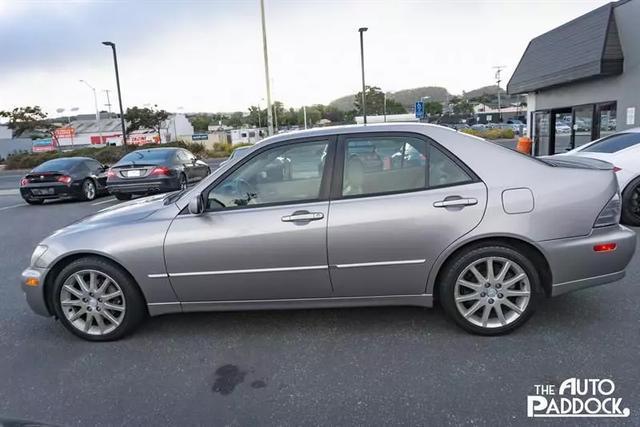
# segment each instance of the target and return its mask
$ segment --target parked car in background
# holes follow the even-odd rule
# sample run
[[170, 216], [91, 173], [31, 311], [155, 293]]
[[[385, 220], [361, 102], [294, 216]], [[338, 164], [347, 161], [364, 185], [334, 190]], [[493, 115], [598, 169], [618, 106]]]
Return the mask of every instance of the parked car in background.
[[558, 156], [569, 155], [587, 157], [606, 161], [613, 164], [622, 198], [622, 222], [634, 226], [640, 226], [640, 127], [618, 132], [581, 146]]
[[[37, 246], [21, 279], [28, 303], [37, 314], [57, 317], [70, 332], [90, 341], [114, 340], [133, 330], [148, 315], [200, 311], [396, 305], [432, 306], [436, 301], [455, 322], [469, 332], [488, 335], [505, 334], [524, 324], [544, 298], [621, 279], [637, 245], [635, 232], [619, 224], [620, 204], [615, 173], [608, 162], [578, 157], [536, 159], [475, 137], [438, 126], [400, 123], [362, 126], [330, 127], [269, 137], [243, 156], [187, 191], [152, 197], [100, 212], [54, 233]], [[348, 158], [354, 153], [411, 151], [417, 153], [411, 161], [388, 162], [380, 168], [358, 166]], [[278, 158], [291, 159], [291, 176], [274, 176], [267, 180], [269, 166]], [[570, 321], [555, 326], [570, 331]], [[323, 169], [316, 168], [325, 152]]]
[[248, 150], [253, 146], [242, 146], [233, 150], [231, 154], [228, 159], [220, 163], [220, 166], [224, 166], [227, 163], [235, 160], [241, 157], [248, 152]]
[[555, 127], [557, 133], [565, 134], [571, 132], [571, 127], [568, 125], [562, 122], [556, 122]]
[[109, 169], [107, 176], [107, 190], [120, 200], [129, 200], [134, 195], [142, 195], [186, 189], [189, 184], [198, 182], [211, 173], [209, 166], [187, 150], [182, 148], [166, 147], [137, 150], [127, 154]]
[[106, 180], [108, 167], [91, 158], [81, 157], [71, 157], [53, 159], [43, 163], [33, 169], [20, 180], [20, 192], [23, 199], [30, 204], [42, 204], [45, 200], [65, 198], [71, 198], [81, 200], [93, 200], [99, 195], [107, 193], [106, 186]]

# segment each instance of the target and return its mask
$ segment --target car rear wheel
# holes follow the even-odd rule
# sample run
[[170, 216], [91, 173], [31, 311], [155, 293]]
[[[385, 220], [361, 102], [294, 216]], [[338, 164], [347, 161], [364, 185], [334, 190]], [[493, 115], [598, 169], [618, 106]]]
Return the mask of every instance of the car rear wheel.
[[621, 218], [623, 223], [632, 226], [640, 226], [640, 176], [629, 183], [622, 194], [622, 213]]
[[116, 199], [124, 201], [129, 200], [131, 200], [132, 196], [132, 194], [124, 193], [116, 193], [113, 195], [117, 198]]
[[483, 335], [498, 335], [511, 332], [528, 320], [534, 311], [539, 297], [540, 281], [538, 271], [529, 258], [518, 250], [509, 246], [493, 245], [466, 249], [447, 265], [439, 294], [444, 311], [461, 327], [470, 332]]
[[188, 186], [188, 183], [187, 178], [185, 174], [181, 174], [180, 177], [180, 189], [182, 190], [186, 190]]
[[142, 321], [146, 314], [144, 300], [139, 290], [128, 274], [116, 265], [104, 259], [95, 257], [84, 257], [74, 261], [61, 270], [55, 280], [52, 299], [55, 314], [69, 331], [84, 339], [92, 341], [108, 341], [118, 339], [130, 332]]
[[82, 200], [89, 201], [94, 200], [96, 196], [96, 186], [93, 180], [91, 179], [85, 179], [82, 184], [82, 192], [81, 196]]

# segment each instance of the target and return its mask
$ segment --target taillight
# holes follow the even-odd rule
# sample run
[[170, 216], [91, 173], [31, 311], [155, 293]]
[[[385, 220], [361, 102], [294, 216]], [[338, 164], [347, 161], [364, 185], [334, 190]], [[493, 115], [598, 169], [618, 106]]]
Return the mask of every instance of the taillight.
[[27, 185], [28, 185], [29, 181], [27, 178], [22, 178], [20, 182], [20, 186], [23, 187]]
[[171, 174], [171, 170], [167, 167], [161, 166], [163, 167], [156, 167], [151, 171], [150, 175], [163, 175], [168, 176]]
[[606, 243], [594, 245], [593, 250], [596, 252], [610, 252], [615, 250], [617, 246], [617, 244], [612, 242], [610, 243]]
[[620, 196], [617, 191], [600, 213], [593, 226], [594, 227], [603, 227], [618, 224], [620, 220], [621, 210], [621, 201]]
[[618, 172], [622, 170], [620, 167], [614, 166], [613, 169], [614, 172]]
[[62, 176], [58, 178], [57, 181], [62, 183], [67, 184], [71, 183], [72, 179], [70, 176]]

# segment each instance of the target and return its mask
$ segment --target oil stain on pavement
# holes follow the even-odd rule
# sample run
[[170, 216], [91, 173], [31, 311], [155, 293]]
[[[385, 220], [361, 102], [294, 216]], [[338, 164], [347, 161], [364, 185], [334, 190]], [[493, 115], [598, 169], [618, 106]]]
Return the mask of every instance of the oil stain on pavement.
[[227, 395], [231, 394], [237, 385], [241, 384], [244, 380], [247, 371], [240, 370], [237, 366], [230, 364], [222, 366], [215, 371], [216, 378], [213, 385], [212, 390], [215, 393], [219, 393], [222, 395]]

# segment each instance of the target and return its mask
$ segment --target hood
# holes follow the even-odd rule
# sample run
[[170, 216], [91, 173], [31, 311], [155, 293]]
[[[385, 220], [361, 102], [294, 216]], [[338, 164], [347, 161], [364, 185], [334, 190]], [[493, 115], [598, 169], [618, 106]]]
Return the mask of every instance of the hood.
[[538, 157], [538, 159], [552, 166], [568, 168], [588, 169], [607, 170], [612, 170], [614, 166], [610, 163], [605, 161], [587, 157], [572, 155], [559, 155], [555, 156], [544, 156]]
[[145, 197], [104, 209], [92, 215], [86, 217], [54, 232], [50, 237], [79, 231], [91, 228], [107, 226], [111, 224], [120, 224], [133, 222], [142, 220], [165, 206], [164, 199], [168, 194], [160, 194], [152, 196]]

